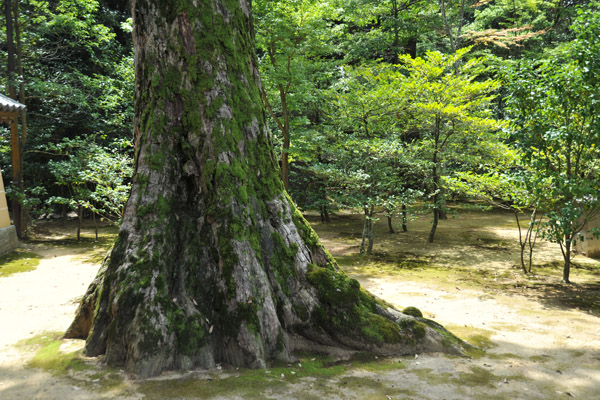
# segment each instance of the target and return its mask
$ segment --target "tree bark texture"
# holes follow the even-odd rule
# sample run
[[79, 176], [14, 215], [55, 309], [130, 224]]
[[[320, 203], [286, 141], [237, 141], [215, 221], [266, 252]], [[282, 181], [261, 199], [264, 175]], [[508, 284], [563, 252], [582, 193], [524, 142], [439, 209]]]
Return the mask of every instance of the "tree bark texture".
[[142, 377], [155, 375], [164, 370], [214, 366], [219, 362], [234, 366], [263, 367], [272, 360], [291, 360], [294, 349], [333, 346], [385, 355], [430, 351], [459, 352], [461, 342], [433, 322], [399, 313], [380, 302], [342, 272], [284, 191], [266, 124], [265, 112], [260, 98], [258, 70], [254, 53], [249, 0], [137, 0], [133, 1], [136, 84], [135, 128], [136, 150], [136, 172], [117, 241], [98, 278], [87, 291], [68, 336], [87, 337], [85, 352], [90, 356], [104, 354], [107, 364], [120, 365]]

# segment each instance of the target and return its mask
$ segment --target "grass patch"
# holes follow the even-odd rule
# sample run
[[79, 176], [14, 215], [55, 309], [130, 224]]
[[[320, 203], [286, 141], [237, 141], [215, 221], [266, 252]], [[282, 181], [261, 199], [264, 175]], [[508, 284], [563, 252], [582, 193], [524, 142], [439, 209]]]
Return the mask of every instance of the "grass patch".
[[467, 355], [476, 358], [484, 356], [487, 350], [498, 346], [490, 338], [495, 333], [488, 330], [449, 324], [447, 325], [447, 329], [454, 333], [454, 334], [474, 347], [466, 349]]
[[536, 355], [529, 357], [530, 362], [531, 361], [542, 363], [544, 363], [552, 360], [552, 357], [548, 355]]
[[71, 383], [79, 387], [98, 392], [110, 392], [119, 395], [132, 390], [126, 384], [123, 376], [118, 370], [98, 365], [85, 359], [82, 355], [82, 349], [73, 350], [71, 345], [77, 341], [62, 339], [64, 332], [50, 332], [20, 341], [16, 346], [21, 349], [34, 352], [33, 356], [25, 365], [30, 368], [39, 368], [55, 376], [68, 379]]
[[428, 385], [439, 385], [451, 383], [454, 376], [452, 373], [434, 373], [432, 369], [428, 368], [420, 368], [418, 369], [412, 369], [410, 372], [416, 375]]
[[[372, 355], [364, 353], [360, 353], [350, 360], [334, 360], [329, 357], [323, 356], [309, 358], [303, 356], [298, 363], [275, 366], [267, 370], [241, 369], [212, 374], [208, 377], [189, 377], [182, 379], [151, 380], [140, 383], [137, 389], [148, 399], [208, 399], [220, 396], [229, 397], [240, 397], [246, 399], [260, 399], [271, 398], [268, 393], [279, 393], [272, 398], [280, 398], [283, 390], [293, 390], [298, 385], [306, 386], [306, 380], [314, 384], [320, 392], [328, 390], [332, 379], [339, 377], [338, 385], [347, 388], [354, 388], [375, 389], [379, 393], [390, 395], [402, 394], [400, 389], [390, 388], [375, 378], [366, 378], [346, 377], [342, 376], [351, 370], [363, 370], [373, 372], [382, 372], [407, 368], [399, 359], [380, 359]], [[302, 398], [310, 398], [309, 394], [303, 392]]]
[[33, 368], [39, 368], [55, 375], [67, 375], [69, 371], [80, 371], [92, 368], [83, 361], [80, 350], [69, 352], [61, 350], [61, 345], [66, 341], [59, 339], [63, 334], [54, 332], [40, 335], [19, 342], [17, 346], [23, 348], [35, 351], [35, 354], [32, 359], [28, 361], [27, 366]]
[[40, 256], [35, 253], [17, 250], [0, 257], [0, 277], [5, 277], [17, 273], [31, 271], [36, 269], [40, 262]]
[[337, 384], [339, 388], [349, 392], [355, 394], [365, 391], [369, 393], [363, 398], [370, 398], [372, 399], [379, 398], [383, 399], [402, 394], [407, 395], [413, 395], [417, 394], [409, 390], [389, 387], [379, 379], [375, 378], [352, 376], [340, 378]]
[[210, 377], [160, 380], [149, 380], [140, 384], [138, 390], [148, 399], [166, 399], [170, 398], [185, 399], [210, 399], [218, 396], [233, 397], [238, 396], [245, 399], [262, 399], [269, 398], [268, 392], [279, 393], [290, 385], [299, 383], [302, 378], [309, 377], [326, 383], [330, 378], [345, 373], [349, 368], [343, 363], [337, 363], [328, 357], [314, 357], [312, 358], [302, 358], [298, 363], [275, 366], [267, 370], [243, 369], [234, 370], [211, 374]]
[[473, 387], [474, 386], [484, 386], [490, 388], [496, 388], [495, 383], [502, 381], [499, 377], [490, 372], [488, 369], [477, 366], [470, 366], [471, 372], [465, 372], [459, 373], [459, 377], [456, 381], [456, 383], [465, 385]]

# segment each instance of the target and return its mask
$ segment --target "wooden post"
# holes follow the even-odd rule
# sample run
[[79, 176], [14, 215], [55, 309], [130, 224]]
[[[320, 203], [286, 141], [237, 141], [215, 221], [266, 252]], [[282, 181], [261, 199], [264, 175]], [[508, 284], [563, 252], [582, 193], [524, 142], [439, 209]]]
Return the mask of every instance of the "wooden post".
[[[17, 188], [21, 188], [22, 170], [21, 172], [20, 141], [17, 123], [17, 118], [12, 119], [10, 124], [11, 128], [12, 165], [12, 173], [13, 185]], [[21, 205], [16, 196], [13, 196], [12, 203], [13, 220], [18, 238], [22, 238], [22, 224], [23, 218]]]

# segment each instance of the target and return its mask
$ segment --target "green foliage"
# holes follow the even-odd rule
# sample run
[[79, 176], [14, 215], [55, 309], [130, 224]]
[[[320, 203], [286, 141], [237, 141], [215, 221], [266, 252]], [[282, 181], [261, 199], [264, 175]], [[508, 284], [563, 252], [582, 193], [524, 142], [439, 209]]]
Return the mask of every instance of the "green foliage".
[[[127, 20], [129, 10], [125, 4], [116, 4], [102, 0], [48, 1], [29, 0], [16, 2], [19, 8], [19, 26], [21, 34], [23, 75], [18, 78], [24, 85], [25, 98], [19, 100], [27, 105], [28, 134], [23, 147], [24, 193], [10, 187], [11, 165], [10, 135], [3, 134], [0, 144], [0, 165], [4, 173], [5, 183], [13, 195], [21, 199], [34, 215], [42, 214], [49, 198], [66, 197], [55, 180], [57, 175], [49, 169], [52, 164], [63, 163], [65, 156], [58, 148], [66, 142], [96, 136], [98, 145], [108, 148], [113, 141], [130, 138], [133, 112], [133, 84], [134, 80], [131, 35], [120, 25]], [[0, 76], [0, 91], [6, 94], [6, 76]], [[0, 63], [5, 65], [6, 54], [2, 48], [0, 52]], [[4, 22], [0, 34], [4, 34]]]
[[405, 55], [400, 57], [401, 66], [406, 69], [406, 78], [401, 81], [402, 92], [408, 99], [408, 106], [404, 111], [413, 117], [410, 123], [419, 136], [413, 147], [427, 163], [429, 169], [427, 190], [434, 212], [434, 222], [429, 240], [433, 241], [439, 212], [444, 206], [445, 191], [453, 188], [446, 186], [452, 181], [447, 179], [452, 173], [486, 164], [504, 156], [504, 148], [496, 132], [503, 126], [502, 122], [494, 118], [492, 107], [493, 93], [499, 86], [499, 81], [492, 79], [477, 79], [486, 71], [485, 60], [481, 58], [464, 59], [470, 49], [464, 48], [451, 55], [444, 55], [438, 52], [428, 52], [425, 58], [412, 58]]
[[131, 143], [124, 141], [115, 142], [110, 148], [102, 147], [95, 142], [93, 136], [71, 140], [64, 139], [63, 142], [52, 148], [64, 154], [63, 159], [58, 161], [50, 161], [48, 167], [58, 185], [64, 188], [62, 196], [51, 196], [45, 201], [49, 206], [63, 204], [74, 210], [81, 208], [88, 209], [92, 212], [115, 222], [120, 219], [129, 193], [131, 176], [133, 172], [131, 159], [125, 150], [131, 147]]
[[560, 245], [565, 259], [564, 280], [568, 283], [571, 252], [572, 245], [583, 238], [579, 234], [585, 222], [600, 213], [600, 125], [597, 118], [600, 113], [600, 84], [597, 61], [600, 56], [600, 48], [592, 38], [600, 35], [600, 19], [598, 12], [598, 3], [593, 3], [582, 11], [572, 28], [578, 37], [573, 41], [560, 46], [542, 60], [529, 62], [525, 61], [507, 76], [510, 87], [510, 96], [507, 100], [513, 121], [511, 129], [513, 143], [519, 151], [522, 161], [533, 172], [528, 183], [528, 188], [544, 210], [548, 221], [543, 226], [544, 236]]

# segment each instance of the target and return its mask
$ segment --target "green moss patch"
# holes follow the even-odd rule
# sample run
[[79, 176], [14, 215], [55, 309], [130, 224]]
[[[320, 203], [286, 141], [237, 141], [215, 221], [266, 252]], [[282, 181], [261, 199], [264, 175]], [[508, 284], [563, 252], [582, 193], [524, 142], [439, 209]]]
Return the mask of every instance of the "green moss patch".
[[50, 332], [41, 334], [31, 338], [20, 341], [17, 345], [19, 349], [32, 352], [34, 356], [25, 364], [29, 368], [39, 368], [55, 376], [67, 379], [75, 385], [93, 391], [107, 393], [114, 393], [116, 397], [127, 392], [131, 392], [132, 388], [127, 385], [123, 376], [118, 370], [100, 365], [82, 356], [81, 344], [77, 341], [62, 339], [63, 332]]
[[407, 315], [410, 315], [417, 318], [423, 318], [423, 314], [422, 313], [418, 308], [411, 306], [403, 309], [402, 312]]
[[482, 386], [490, 388], [496, 388], [495, 384], [501, 382], [502, 380], [500, 377], [495, 375], [487, 369], [482, 367], [476, 366], [470, 366], [470, 372], [459, 373], [459, 377], [456, 382], [458, 384], [462, 384], [468, 386]]
[[342, 272], [335, 271], [332, 267], [321, 267], [310, 263], [306, 275], [309, 282], [317, 289], [319, 298], [323, 304], [313, 312], [314, 322], [333, 335], [342, 335], [352, 337], [359, 337], [368, 343], [380, 345], [384, 343], [397, 343], [412, 339], [416, 340], [424, 336], [425, 328], [416, 324], [401, 326], [375, 313], [378, 300], [368, 293], [362, 290], [358, 281], [348, 277]]
[[290, 385], [300, 383], [302, 379], [308, 377], [319, 382], [328, 382], [330, 378], [344, 374], [349, 369], [343, 364], [334, 364], [329, 357], [314, 357], [310, 358], [302, 358], [297, 363], [275, 366], [266, 370], [258, 369], [239, 369], [210, 374], [206, 376], [181, 379], [151, 380], [140, 383], [138, 390], [145, 395], [145, 399], [209, 399], [221, 396], [227, 398], [240, 397], [246, 399], [259, 399], [272, 398], [266, 393], [280, 393]]
[[467, 342], [479, 348], [486, 350], [492, 348], [497, 347], [497, 344], [492, 341], [490, 337], [494, 335], [494, 332], [489, 330], [476, 328], [472, 327], [468, 327], [457, 325], [448, 325], [448, 328], [458, 336]]
[[9, 276], [15, 273], [31, 271], [36, 269], [40, 262], [40, 256], [32, 252], [31, 252], [17, 250], [0, 257], [0, 277], [4, 277]]
[[18, 347], [34, 351], [35, 353], [32, 359], [28, 360], [27, 367], [39, 368], [56, 375], [66, 375], [70, 370], [77, 371], [85, 370], [90, 368], [84, 363], [80, 350], [70, 352], [61, 350], [61, 345], [66, 342], [60, 339], [62, 333], [53, 332], [44, 334], [19, 342]]
[[387, 382], [384, 382], [379, 379], [372, 377], [366, 377], [351, 376], [341, 378], [337, 384], [338, 387], [342, 390], [364, 398], [385, 399], [395, 398], [401, 395], [407, 395], [412, 396], [417, 394], [414, 391], [388, 386]]
[[424, 381], [429, 385], [438, 385], [451, 383], [454, 378], [455, 380], [453, 373], [443, 373], [435, 372], [429, 368], [419, 368], [410, 370], [410, 372], [418, 376], [420, 380]]
[[[302, 388], [302, 395], [298, 398], [322, 398], [333, 389], [336, 394], [340, 389], [377, 394], [378, 398], [403, 394], [410, 394], [406, 390], [390, 387], [386, 382], [382, 382], [375, 376], [363, 377], [345, 376], [353, 371], [359, 370], [373, 372], [383, 372], [405, 368], [404, 363], [397, 359], [381, 359], [367, 353], [359, 353], [349, 360], [334, 360], [328, 356], [313, 356], [301, 354], [297, 363], [275, 365], [266, 370], [238, 369], [187, 377], [182, 379], [163, 379], [143, 381], [138, 384], [138, 391], [144, 395], [146, 399], [208, 399], [215, 398], [280, 399], [286, 391], [290, 393]], [[313, 384], [318, 394], [306, 392]]]

